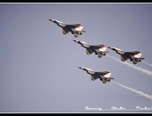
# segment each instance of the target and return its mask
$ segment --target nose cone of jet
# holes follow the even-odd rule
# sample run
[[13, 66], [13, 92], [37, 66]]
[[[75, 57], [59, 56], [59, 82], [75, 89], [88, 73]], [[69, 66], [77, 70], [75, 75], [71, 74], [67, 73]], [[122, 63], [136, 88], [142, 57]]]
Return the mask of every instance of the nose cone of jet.
[[72, 40], [77, 43], [78, 43], [78, 40]]
[[49, 18], [48, 20], [50, 21], [54, 21], [54, 19]]
[[78, 66], [78, 68], [83, 70], [84, 68], [80, 66], [79, 68]]
[[48, 20], [51, 21], [53, 20], [49, 18]]
[[112, 48], [108, 46], [109, 50], [110, 49]]
[[107, 47], [112, 50], [115, 48], [113, 47]]

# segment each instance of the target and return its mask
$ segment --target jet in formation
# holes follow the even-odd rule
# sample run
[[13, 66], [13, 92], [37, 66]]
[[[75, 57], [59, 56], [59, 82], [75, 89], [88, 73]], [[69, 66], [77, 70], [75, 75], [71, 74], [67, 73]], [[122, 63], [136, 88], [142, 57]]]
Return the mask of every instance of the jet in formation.
[[140, 51], [134, 51], [126, 52], [118, 48], [114, 47], [107, 47], [110, 49], [114, 51], [121, 56], [121, 61], [123, 61], [123, 62], [129, 59], [130, 59], [131, 62], [133, 62], [133, 64], [137, 64], [138, 62], [142, 62], [140, 61], [146, 59], [140, 56], [142, 56], [142, 55]]
[[88, 55], [94, 53], [99, 56], [98, 57], [98, 58], [102, 58], [101, 57], [106, 55], [106, 54], [110, 52], [106, 51], [107, 50], [107, 46], [102, 44], [96, 45], [90, 45], [87, 43], [83, 41], [77, 40], [72, 40], [75, 42], [79, 44], [84, 48], [86, 49], [86, 54]]
[[86, 67], [81, 67], [80, 65], [79, 69], [86, 71], [90, 76], [91, 74], [91, 80], [94, 81], [97, 79], [101, 79], [99, 80], [103, 82], [101, 83], [105, 83], [104, 84], [108, 82], [110, 82], [111, 79], [115, 79], [111, 77], [111, 73], [109, 71], [105, 71], [97, 72], [93, 70]]
[[62, 33], [65, 35], [70, 32], [72, 32], [70, 33], [74, 35], [74, 37], [79, 37], [77, 36], [82, 35], [83, 32], [87, 32], [86, 31], [82, 29], [85, 28], [80, 24], [79, 23], [71, 24], [66, 24], [60, 21], [55, 19], [49, 18], [49, 20], [53, 22], [58, 25], [58, 26], [62, 28]]

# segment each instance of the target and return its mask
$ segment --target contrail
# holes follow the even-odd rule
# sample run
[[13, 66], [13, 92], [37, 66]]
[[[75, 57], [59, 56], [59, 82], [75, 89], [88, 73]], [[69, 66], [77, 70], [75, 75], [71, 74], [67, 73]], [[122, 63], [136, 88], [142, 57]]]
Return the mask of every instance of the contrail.
[[112, 81], [110, 81], [126, 89], [138, 94], [142, 96], [151, 100], [152, 100], [152, 95], [149, 95], [141, 91], [133, 89], [133, 88], [125, 86], [125, 85]]
[[119, 59], [113, 57], [109, 55], [106, 55], [109, 57], [115, 60], [116, 61], [117, 61], [126, 65], [129, 67], [134, 69], [138, 71], [148, 75], [151, 76], [152, 76], [152, 72], [148, 70], [142, 68], [134, 65], [127, 62], [123, 62]]
[[152, 67], [152, 64], [148, 63], [149, 62], [142, 61], [143, 63], [147, 65]]

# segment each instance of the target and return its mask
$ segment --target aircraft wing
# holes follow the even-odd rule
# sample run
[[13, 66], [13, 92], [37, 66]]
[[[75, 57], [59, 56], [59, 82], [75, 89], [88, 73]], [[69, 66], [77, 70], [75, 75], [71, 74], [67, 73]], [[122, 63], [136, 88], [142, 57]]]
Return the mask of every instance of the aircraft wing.
[[99, 78], [91, 76], [91, 80], [94, 81]]
[[103, 71], [101, 72], [96, 72], [96, 75], [99, 75], [100, 81], [102, 81], [104, 83], [108, 82], [112, 79], [114, 78], [111, 77], [111, 73], [108, 71]]
[[70, 30], [66, 29], [62, 29], [62, 32], [64, 35], [70, 32]]
[[93, 53], [93, 51], [86, 49], [86, 54], [88, 55]]
[[139, 51], [133, 51], [131, 52], [125, 52], [125, 54], [134, 55], [139, 54], [141, 52]]
[[74, 30], [78, 31], [82, 31], [83, 30], [83, 26], [79, 26], [74, 28], [76, 29]]
[[94, 46], [97, 52], [105, 52], [107, 48], [105, 45], [98, 45]]
[[106, 46], [101, 44], [99, 45], [89, 45], [95, 48], [96, 49], [102, 48]]
[[125, 57], [125, 55], [121, 55], [121, 61], [125, 61], [129, 58], [127, 57]]
[[104, 78], [110, 78], [111, 77], [111, 73], [107, 71], [105, 71], [103, 75]]
[[90, 45], [90, 49], [94, 49], [96, 52], [96, 53], [100, 59], [103, 55], [107, 55], [105, 54], [109, 52], [105, 50], [108, 48], [104, 45]]
[[115, 79], [111, 77], [111, 73], [109, 72], [105, 72], [105, 74], [103, 75], [104, 76], [99, 79], [104, 83], [109, 82], [110, 82], [111, 79]]
[[66, 26], [70, 28], [76, 28], [81, 26], [81, 24], [67, 24]]
[[74, 37], [78, 37], [78, 36], [83, 34], [81, 33], [86, 31], [84, 31], [82, 26], [77, 26], [79, 27], [72, 28], [73, 34], [74, 32]]
[[100, 72], [96, 72], [96, 74], [100, 75], [100, 77], [104, 78], [102, 77], [106, 78], [109, 78], [111, 75], [112, 74], [108, 71], [104, 71]]

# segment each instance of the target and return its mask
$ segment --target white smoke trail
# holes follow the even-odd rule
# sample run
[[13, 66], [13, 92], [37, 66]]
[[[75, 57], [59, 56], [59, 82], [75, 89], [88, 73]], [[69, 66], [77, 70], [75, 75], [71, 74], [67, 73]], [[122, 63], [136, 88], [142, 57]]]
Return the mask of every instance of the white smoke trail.
[[142, 61], [143, 63], [147, 65], [152, 67], [152, 64], [148, 63], [149, 62]]
[[138, 71], [148, 75], [151, 76], [152, 76], [152, 72], [148, 70], [142, 68], [134, 65], [127, 62], [123, 62], [119, 59], [113, 57], [109, 55], [106, 55], [109, 57], [115, 60], [116, 61], [117, 61], [126, 65], [129, 67], [134, 69]]
[[126, 89], [138, 94], [142, 96], [151, 100], [152, 100], [152, 95], [147, 94], [141, 91], [133, 89], [133, 88], [125, 86], [125, 85], [118, 83], [114, 81], [110, 81]]

